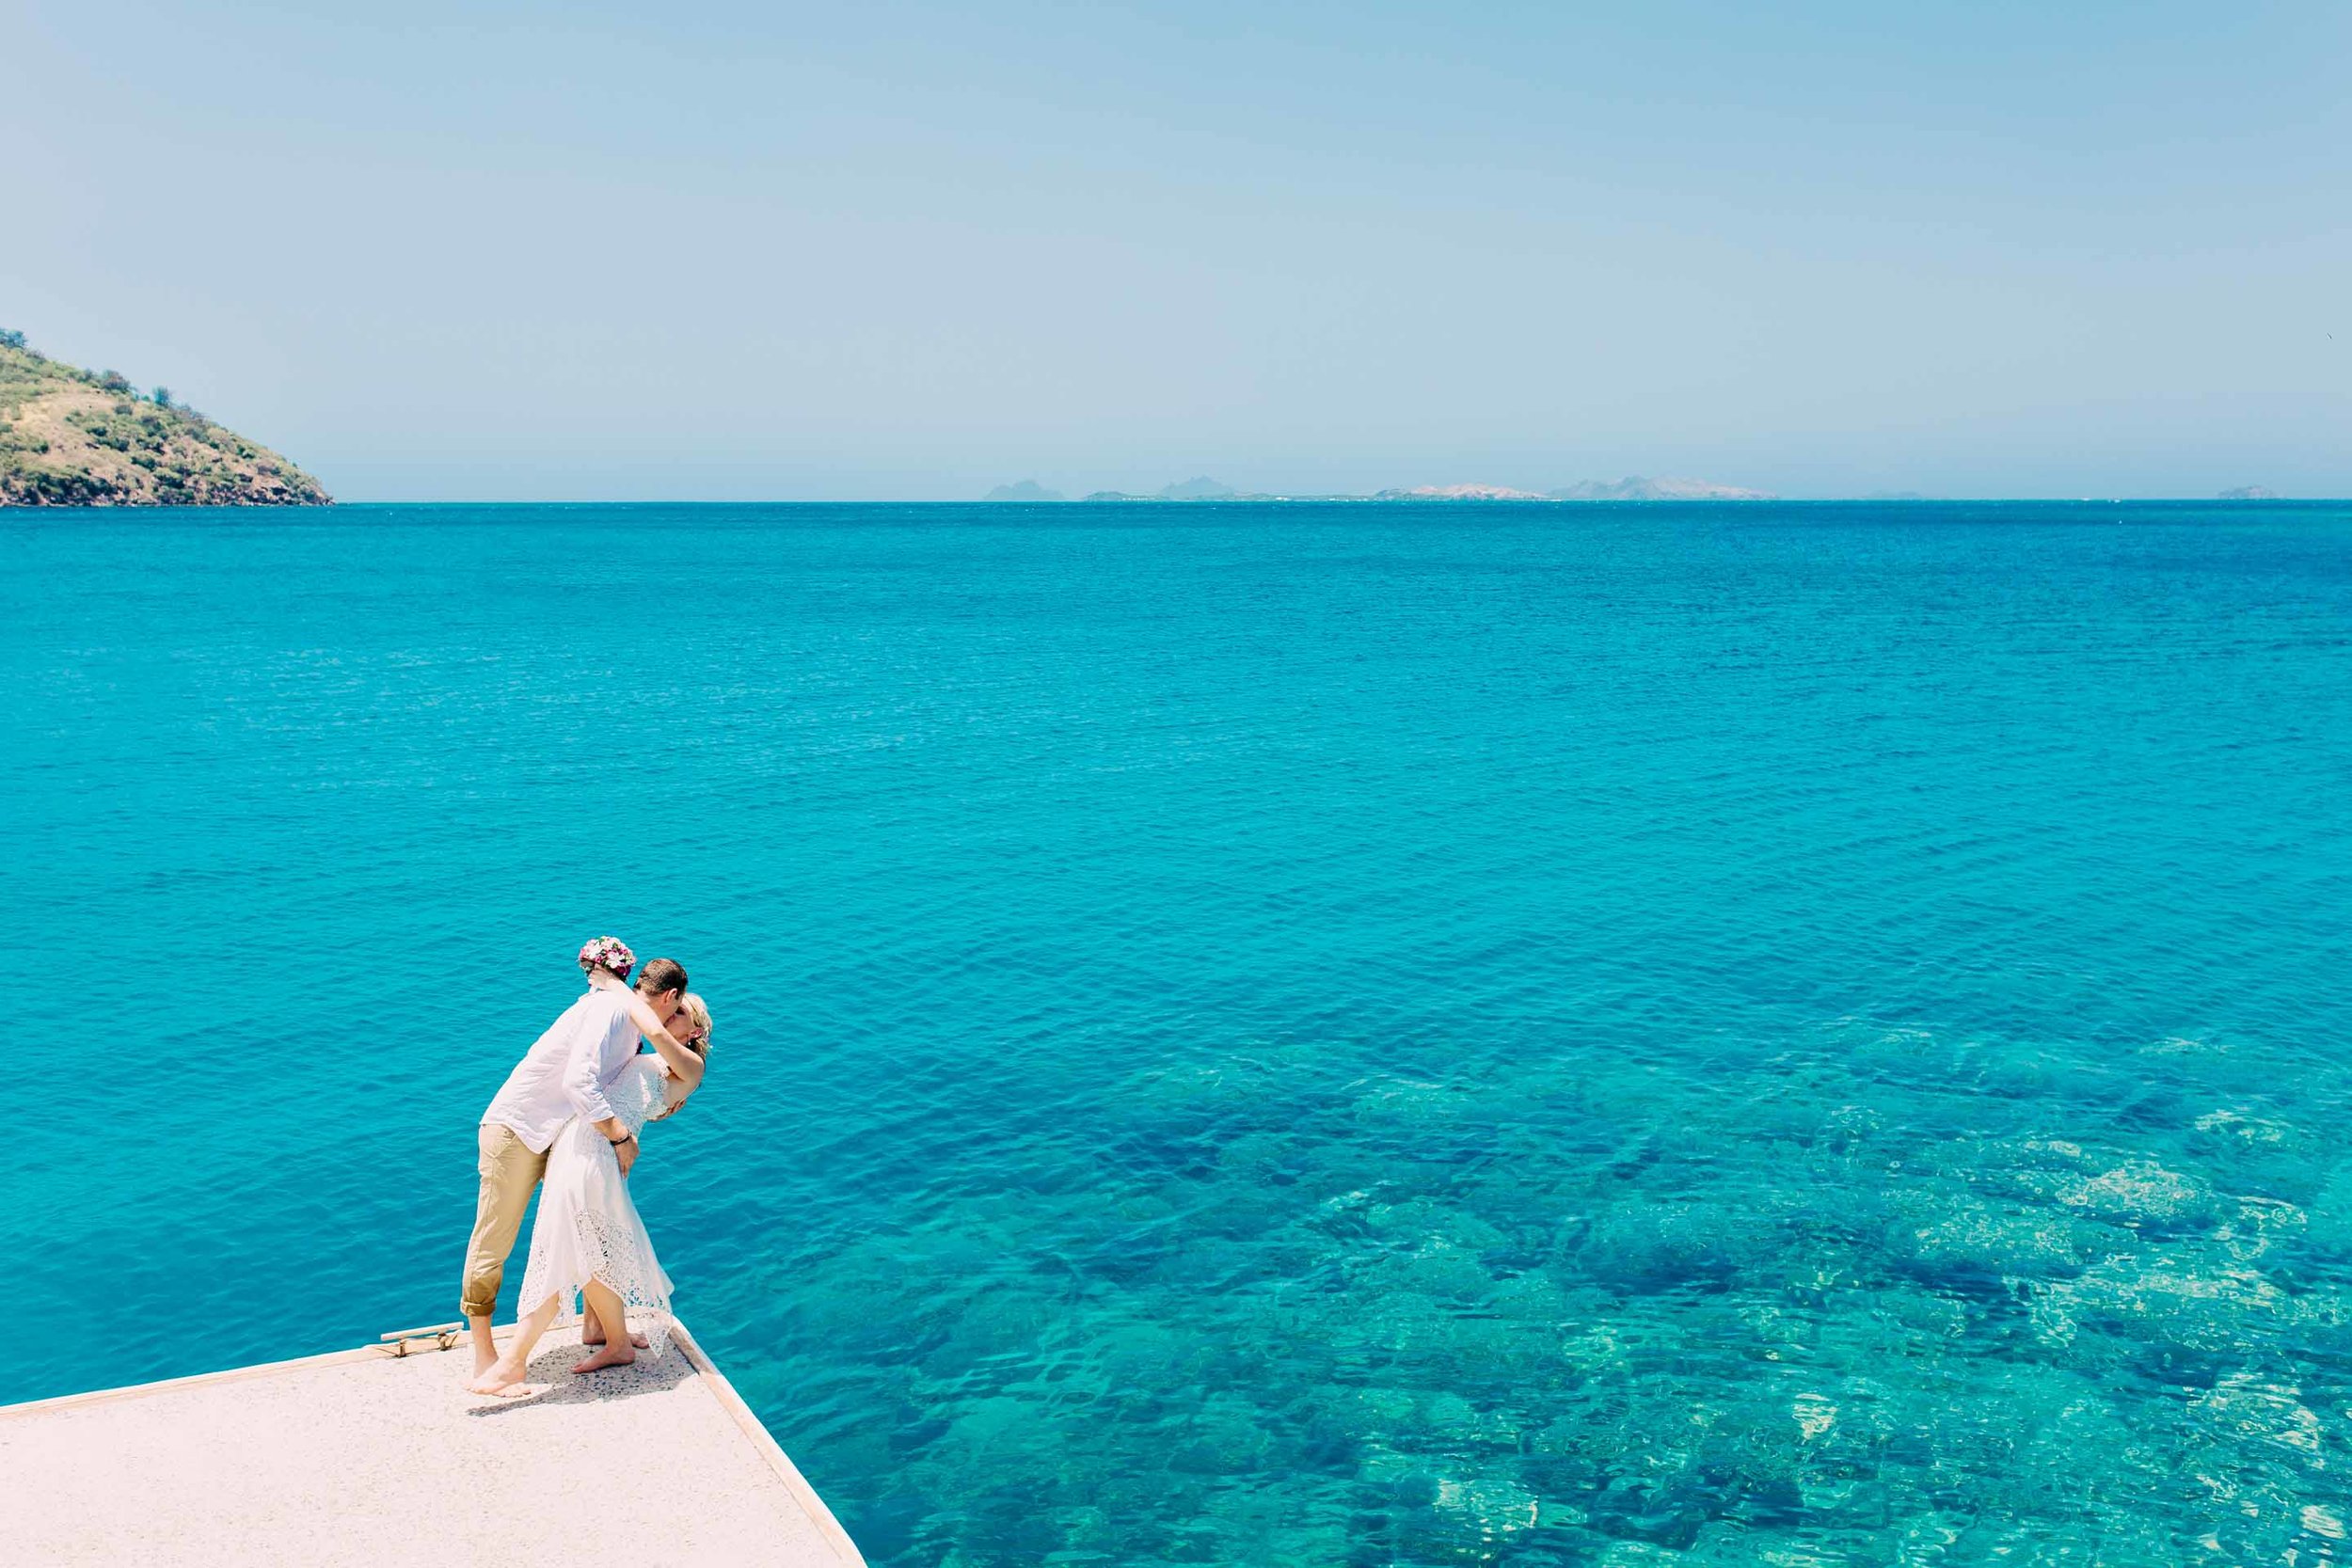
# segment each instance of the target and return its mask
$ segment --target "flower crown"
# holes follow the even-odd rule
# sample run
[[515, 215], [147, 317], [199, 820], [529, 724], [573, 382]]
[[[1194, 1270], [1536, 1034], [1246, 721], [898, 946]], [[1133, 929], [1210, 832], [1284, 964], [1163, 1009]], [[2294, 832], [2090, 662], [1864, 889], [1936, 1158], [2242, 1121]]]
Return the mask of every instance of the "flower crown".
[[617, 938], [608, 936], [596, 938], [583, 944], [579, 954], [579, 961], [583, 970], [601, 967], [626, 979], [636, 961], [632, 951]]

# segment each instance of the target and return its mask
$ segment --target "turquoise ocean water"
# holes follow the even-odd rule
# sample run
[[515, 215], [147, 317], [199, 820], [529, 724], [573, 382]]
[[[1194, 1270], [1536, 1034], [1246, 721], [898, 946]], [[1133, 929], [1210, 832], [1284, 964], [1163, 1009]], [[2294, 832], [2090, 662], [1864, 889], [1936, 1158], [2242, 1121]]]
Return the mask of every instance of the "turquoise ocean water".
[[307, 514], [0, 514], [8, 942], [21, 1063], [0, 1213], [19, 1354], [0, 1359], [0, 1401], [326, 1350], [453, 1313], [478, 1112], [514, 1057], [575, 993], [574, 948], [603, 930], [686, 961], [718, 1018], [708, 1089], [650, 1137], [637, 1190], [691, 1322], [879, 1564], [2296, 1563], [2352, 1558], [2352, 509], [2312, 505], [1767, 505], [1718, 508], [346, 507]]

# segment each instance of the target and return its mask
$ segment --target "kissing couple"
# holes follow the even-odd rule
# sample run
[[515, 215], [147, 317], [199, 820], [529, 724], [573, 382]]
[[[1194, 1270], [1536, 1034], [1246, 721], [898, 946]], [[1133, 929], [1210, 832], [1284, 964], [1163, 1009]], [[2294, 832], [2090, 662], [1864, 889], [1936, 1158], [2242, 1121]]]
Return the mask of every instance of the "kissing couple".
[[[489, 1104], [478, 1128], [480, 1194], [462, 1281], [462, 1309], [470, 1325], [476, 1370], [469, 1390], [505, 1399], [544, 1392], [523, 1381], [536, 1340], [583, 1296], [582, 1340], [592, 1352], [570, 1370], [582, 1374], [630, 1363], [639, 1348], [659, 1354], [669, 1334], [671, 1282], [660, 1267], [626, 1180], [638, 1157], [640, 1128], [675, 1113], [702, 1083], [712, 1021], [676, 960], [654, 958], [628, 983], [636, 958], [617, 938], [598, 937], [578, 954], [589, 989], [531, 1046]], [[501, 1355], [492, 1339], [492, 1315], [507, 1262], [534, 1187], [543, 1188], [512, 1341]], [[652, 1055], [639, 1053], [640, 1037], [655, 1048]], [[645, 1331], [631, 1333], [632, 1312]]]

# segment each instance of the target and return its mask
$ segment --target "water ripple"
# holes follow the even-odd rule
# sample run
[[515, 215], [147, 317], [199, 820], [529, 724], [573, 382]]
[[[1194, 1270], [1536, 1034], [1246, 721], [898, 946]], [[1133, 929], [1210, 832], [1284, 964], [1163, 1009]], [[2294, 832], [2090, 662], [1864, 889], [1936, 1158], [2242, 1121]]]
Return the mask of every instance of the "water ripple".
[[330, 1348], [447, 1311], [471, 1196], [471, 1121], [507, 1062], [570, 994], [569, 951], [597, 928], [686, 958], [720, 1019], [710, 1091], [651, 1137], [640, 1194], [697, 1327], [879, 1564], [2312, 1562], [2342, 1559], [2352, 1433], [2352, 1209], [2343, 911], [2352, 907], [2352, 525], [2329, 508], [1774, 506], [1725, 509], [340, 508], [322, 515], [8, 515], [0, 677], [17, 701], [1, 771], [24, 984], [56, 1089], [20, 1122], [5, 1220], [29, 1322], [72, 1324], [85, 1354], [6, 1363], [0, 1400]]

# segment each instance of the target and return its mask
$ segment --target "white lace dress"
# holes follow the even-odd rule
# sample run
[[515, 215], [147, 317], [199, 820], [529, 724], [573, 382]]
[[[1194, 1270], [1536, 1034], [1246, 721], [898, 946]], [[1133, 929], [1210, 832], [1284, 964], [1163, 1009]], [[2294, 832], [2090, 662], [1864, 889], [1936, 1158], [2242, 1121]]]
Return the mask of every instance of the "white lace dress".
[[[579, 1321], [578, 1296], [584, 1282], [594, 1276], [621, 1299], [634, 1327], [647, 1335], [653, 1354], [659, 1356], [668, 1338], [672, 1283], [660, 1265], [611, 1143], [594, 1123], [577, 1117], [564, 1125], [550, 1147], [517, 1313], [527, 1317], [552, 1295], [562, 1300], [556, 1325]], [[678, 1093], [677, 1080], [664, 1075], [659, 1056], [642, 1053], [631, 1060], [604, 1093], [615, 1115], [633, 1132], [665, 1108]], [[608, 1335], [621, 1326], [607, 1324]]]

